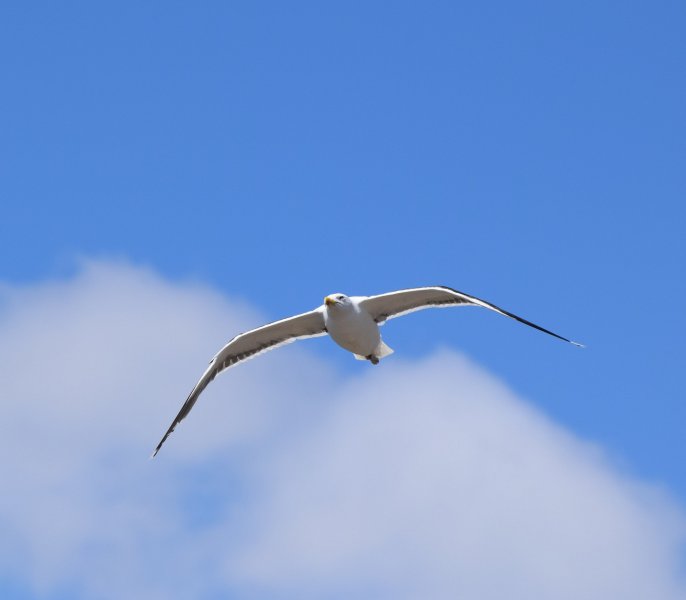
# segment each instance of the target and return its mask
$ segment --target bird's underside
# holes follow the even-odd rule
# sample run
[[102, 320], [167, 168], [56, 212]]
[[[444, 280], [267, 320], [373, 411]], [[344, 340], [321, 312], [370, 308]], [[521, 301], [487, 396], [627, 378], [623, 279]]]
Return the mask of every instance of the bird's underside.
[[265, 352], [299, 339], [322, 336], [328, 333], [337, 344], [353, 353], [355, 357], [375, 364], [393, 352], [381, 339], [378, 326], [390, 319], [426, 308], [460, 306], [481, 306], [577, 346], [581, 345], [481, 299], [444, 286], [405, 289], [369, 297], [349, 297], [343, 294], [333, 294], [326, 297], [323, 305], [311, 311], [277, 321], [235, 336], [217, 353], [189, 395], [179, 412], [154, 451], [153, 458], [178, 424], [187, 416], [205, 387], [221, 372]]

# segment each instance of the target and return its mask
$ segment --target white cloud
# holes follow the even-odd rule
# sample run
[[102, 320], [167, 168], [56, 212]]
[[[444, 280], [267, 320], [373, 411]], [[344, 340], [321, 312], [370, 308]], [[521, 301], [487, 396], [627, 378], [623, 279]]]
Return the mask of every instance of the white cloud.
[[678, 566], [683, 556], [684, 512], [659, 489], [630, 479], [609, 465], [600, 450], [551, 423], [486, 372], [459, 355], [446, 351], [415, 364], [403, 361], [401, 351], [375, 369], [360, 363], [360, 376], [344, 378], [312, 353], [324, 339], [286, 348], [235, 369], [215, 381], [154, 462], [146, 458], [211, 355], [233, 333], [261, 321], [253, 310], [203, 287], [166, 282], [150, 271], [108, 263], [87, 263], [75, 279], [29, 287], [4, 287], [0, 313], [0, 373], [4, 408], [0, 428], [1, 475], [4, 491], [0, 498], [0, 576], [30, 586], [38, 596], [69, 590], [72, 597], [200, 598], [231, 591], [238, 597], [347, 598], [646, 598], [667, 600], [686, 597]]

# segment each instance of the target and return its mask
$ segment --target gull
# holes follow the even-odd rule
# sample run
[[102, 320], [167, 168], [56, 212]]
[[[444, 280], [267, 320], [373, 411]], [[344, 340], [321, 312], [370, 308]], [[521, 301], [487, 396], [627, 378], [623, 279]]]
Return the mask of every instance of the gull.
[[156, 456], [163, 444], [176, 427], [190, 412], [202, 392], [219, 373], [255, 356], [297, 340], [328, 335], [341, 347], [351, 352], [357, 360], [367, 360], [374, 365], [394, 352], [382, 341], [379, 329], [387, 320], [420, 310], [437, 307], [466, 306], [478, 306], [492, 310], [576, 346], [584, 346], [566, 338], [503, 309], [489, 302], [445, 286], [435, 286], [400, 290], [373, 296], [348, 296], [339, 292], [326, 296], [322, 305], [311, 311], [280, 320], [237, 335], [228, 342], [213, 358], [154, 451], [152, 457]]

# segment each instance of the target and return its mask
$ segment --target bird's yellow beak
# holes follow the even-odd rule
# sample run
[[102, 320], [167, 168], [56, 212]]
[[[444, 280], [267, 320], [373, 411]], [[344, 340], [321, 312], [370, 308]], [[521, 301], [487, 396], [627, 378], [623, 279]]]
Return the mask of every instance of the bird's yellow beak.
[[324, 302], [326, 306], [330, 306], [336, 304], [336, 300], [329, 296], [328, 296], [324, 298]]

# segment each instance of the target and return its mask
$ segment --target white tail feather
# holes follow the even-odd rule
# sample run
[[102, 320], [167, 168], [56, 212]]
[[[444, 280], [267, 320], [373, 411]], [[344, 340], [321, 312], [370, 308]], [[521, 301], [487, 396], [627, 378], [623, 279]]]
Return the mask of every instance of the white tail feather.
[[380, 359], [389, 356], [395, 351], [388, 346], [381, 340], [374, 352], [374, 355]]
[[[379, 359], [389, 356], [395, 351], [389, 347], [382, 340], [371, 355]], [[369, 359], [364, 356], [358, 354], [354, 354], [354, 359], [364, 361]]]

